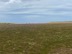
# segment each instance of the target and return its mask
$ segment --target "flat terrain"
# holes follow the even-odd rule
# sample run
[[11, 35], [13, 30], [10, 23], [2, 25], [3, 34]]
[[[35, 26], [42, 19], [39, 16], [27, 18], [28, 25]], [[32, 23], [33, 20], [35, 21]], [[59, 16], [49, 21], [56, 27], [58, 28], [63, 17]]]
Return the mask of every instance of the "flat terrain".
[[68, 22], [68, 24], [66, 23], [61, 24], [63, 23], [59, 24], [61, 23], [58, 24], [7, 24], [3, 23], [3, 25], [1, 22], [0, 27], [0, 54], [72, 54], [72, 23], [69, 24]]

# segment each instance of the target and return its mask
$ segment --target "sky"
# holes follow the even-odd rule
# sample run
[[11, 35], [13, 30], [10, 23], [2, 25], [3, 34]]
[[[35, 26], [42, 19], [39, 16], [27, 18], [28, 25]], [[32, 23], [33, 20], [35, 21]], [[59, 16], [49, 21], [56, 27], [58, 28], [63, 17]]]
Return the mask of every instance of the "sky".
[[16, 23], [44, 23], [53, 22], [56, 21], [54, 22], [59, 21], [72, 21], [72, 0], [0, 0], [0, 22]]

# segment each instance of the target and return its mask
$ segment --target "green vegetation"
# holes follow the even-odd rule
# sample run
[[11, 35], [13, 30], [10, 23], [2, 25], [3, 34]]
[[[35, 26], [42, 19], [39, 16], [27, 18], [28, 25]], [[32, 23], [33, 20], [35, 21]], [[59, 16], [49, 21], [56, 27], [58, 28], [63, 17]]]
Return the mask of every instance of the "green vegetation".
[[71, 23], [69, 24], [2, 24], [1, 22], [0, 27], [0, 54], [72, 54], [72, 24]]

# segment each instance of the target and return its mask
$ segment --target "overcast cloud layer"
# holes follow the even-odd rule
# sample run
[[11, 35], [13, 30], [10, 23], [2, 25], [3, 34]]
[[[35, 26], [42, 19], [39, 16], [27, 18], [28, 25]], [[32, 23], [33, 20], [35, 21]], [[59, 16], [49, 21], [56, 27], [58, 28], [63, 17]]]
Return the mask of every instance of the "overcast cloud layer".
[[72, 13], [72, 0], [0, 0], [0, 21], [3, 22], [22, 22], [20, 23], [27, 22], [47, 22], [50, 21], [48, 22], [53, 21], [61, 21], [68, 20], [72, 20], [72, 15], [71, 17]]

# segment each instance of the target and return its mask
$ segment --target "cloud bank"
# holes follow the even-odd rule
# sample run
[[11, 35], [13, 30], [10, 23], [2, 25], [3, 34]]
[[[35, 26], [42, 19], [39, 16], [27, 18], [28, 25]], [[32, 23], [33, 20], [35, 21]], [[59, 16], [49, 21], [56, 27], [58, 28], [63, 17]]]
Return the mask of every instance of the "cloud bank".
[[[72, 13], [72, 0], [0, 0], [0, 18], [2, 18], [6, 20], [13, 19], [20, 19], [18, 20], [22, 19], [23, 20], [24, 18], [24, 21], [28, 21], [26, 20], [30, 21], [34, 21], [35, 23], [35, 19], [37, 22], [41, 22], [39, 21], [43, 22], [41, 21], [46, 22], [49, 20], [50, 22], [52, 18], [53, 20], [53, 18], [59, 20], [61, 19], [62, 21], [62, 18], [65, 19], [68, 17], [70, 17], [71, 19], [72, 15], [71, 17]], [[3, 17], [1, 16], [5, 16], [6, 18], [6, 19]], [[43, 20], [41, 20], [42, 17]], [[45, 19], [47, 20], [44, 20]]]

